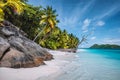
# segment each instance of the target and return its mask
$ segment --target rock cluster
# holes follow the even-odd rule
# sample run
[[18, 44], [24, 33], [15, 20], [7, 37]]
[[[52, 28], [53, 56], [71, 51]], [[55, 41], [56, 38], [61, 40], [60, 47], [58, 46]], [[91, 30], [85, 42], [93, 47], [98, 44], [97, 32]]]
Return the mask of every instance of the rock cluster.
[[0, 67], [7, 67], [18, 68], [25, 67], [23, 68], [32, 67], [38, 66], [44, 64], [45, 59], [46, 60], [50, 60], [54, 58], [53, 57], [50, 53], [34, 42], [29, 39], [25, 37], [25, 33], [15, 26], [8, 22], [7, 25], [5, 22], [3, 27], [2, 25], [0, 28]]

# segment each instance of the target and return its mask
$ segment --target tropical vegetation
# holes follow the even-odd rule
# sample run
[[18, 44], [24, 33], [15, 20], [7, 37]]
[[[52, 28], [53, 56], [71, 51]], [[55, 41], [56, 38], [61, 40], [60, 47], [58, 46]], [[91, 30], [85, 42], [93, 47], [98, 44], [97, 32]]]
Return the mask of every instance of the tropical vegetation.
[[59, 24], [59, 20], [57, 18], [58, 14], [56, 14], [56, 10], [52, 10], [54, 9], [50, 6], [46, 6], [48, 7], [44, 8], [41, 6], [36, 6], [38, 7], [31, 5], [27, 4], [27, 0], [1, 0], [0, 3], [0, 22], [2, 23], [4, 21], [8, 21], [17, 26], [26, 33], [28, 38], [34, 41], [39, 44], [43, 47], [51, 49], [66, 49], [77, 48], [79, 44], [80, 44], [85, 40], [86, 40], [84, 36], [80, 41], [76, 36], [72, 34], [67, 34], [69, 33], [65, 30], [61, 30], [57, 25], [58, 22]]
[[16, 13], [20, 14], [22, 12], [24, 5], [24, 3], [19, 0], [0, 0], [0, 21], [3, 21], [4, 19], [4, 17], [5, 15], [6, 17], [5, 12], [8, 8], [15, 12]]
[[99, 44], [95, 44], [90, 47], [91, 48], [103, 49], [120, 49], [120, 45], [112, 44], [105, 44], [97, 45]]

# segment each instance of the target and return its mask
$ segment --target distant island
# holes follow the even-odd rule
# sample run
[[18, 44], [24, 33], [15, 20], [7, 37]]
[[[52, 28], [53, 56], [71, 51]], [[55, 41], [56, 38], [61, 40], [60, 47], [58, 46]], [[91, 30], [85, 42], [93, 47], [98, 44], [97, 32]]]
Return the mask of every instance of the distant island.
[[100, 44], [95, 44], [93, 45], [89, 48], [98, 49], [120, 49], [120, 45], [112, 44], [104, 44], [98, 45]]

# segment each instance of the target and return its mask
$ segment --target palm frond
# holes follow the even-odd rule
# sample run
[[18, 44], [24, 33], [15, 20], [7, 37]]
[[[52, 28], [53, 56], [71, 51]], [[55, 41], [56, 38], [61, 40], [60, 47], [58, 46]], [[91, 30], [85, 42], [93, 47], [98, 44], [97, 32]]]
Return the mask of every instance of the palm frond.
[[19, 0], [7, 0], [6, 6], [8, 6], [12, 8], [18, 12], [19, 15], [23, 10], [23, 8], [25, 4], [23, 3]]
[[3, 8], [5, 6], [5, 2], [4, 4], [1, 0], [0, 3], [0, 8]]
[[26, 5], [22, 2], [20, 1], [22, 0], [8, 0], [5, 2], [2, 0], [0, 0], [0, 21], [3, 21], [4, 19], [4, 10], [3, 12], [4, 7], [8, 6], [12, 8], [19, 14], [23, 11], [23, 7]]
[[54, 23], [52, 19], [48, 19], [48, 21], [50, 25], [51, 28], [54, 28]]
[[40, 19], [40, 24], [44, 24], [46, 21], [46, 19], [42, 19], [41, 21]]
[[3, 21], [4, 19], [4, 13], [2, 9], [0, 7], [0, 21]]

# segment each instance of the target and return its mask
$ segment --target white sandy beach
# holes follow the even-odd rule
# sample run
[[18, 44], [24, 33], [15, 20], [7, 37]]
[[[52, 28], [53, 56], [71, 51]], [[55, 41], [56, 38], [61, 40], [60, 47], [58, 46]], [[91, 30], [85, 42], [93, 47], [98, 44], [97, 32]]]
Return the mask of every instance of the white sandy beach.
[[[54, 60], [49, 61], [45, 61], [46, 65], [41, 66], [32, 68], [22, 68], [18, 69], [8, 68], [0, 68], [0, 80], [119, 80], [120, 78], [119, 73], [120, 75], [120, 69], [118, 64], [118, 66], [114, 65], [111, 64], [116, 62], [115, 61], [115, 60], [108, 59], [104, 57], [103, 58], [103, 54], [98, 54], [93, 53], [93, 54], [88, 51], [89, 52], [82, 50], [81, 49], [80, 54], [70, 53], [55, 51], [50, 51], [50, 53], [54, 55]], [[117, 65], [119, 62], [119, 60], [117, 60]], [[76, 55], [78, 55], [78, 59], [77, 57]]]
[[75, 53], [60, 52], [58, 51], [50, 51], [50, 53], [54, 55], [54, 60], [49, 61], [45, 61], [46, 65], [38, 66], [40, 67], [28, 68], [22, 68], [18, 69], [8, 68], [3, 68], [5, 67], [0, 68], [0, 80], [56, 80], [57, 77], [62, 74], [63, 75], [69, 72], [67, 69], [72, 69], [70, 68], [75, 69], [72, 65], [76, 63], [74, 63], [75, 57], [76, 59]]

